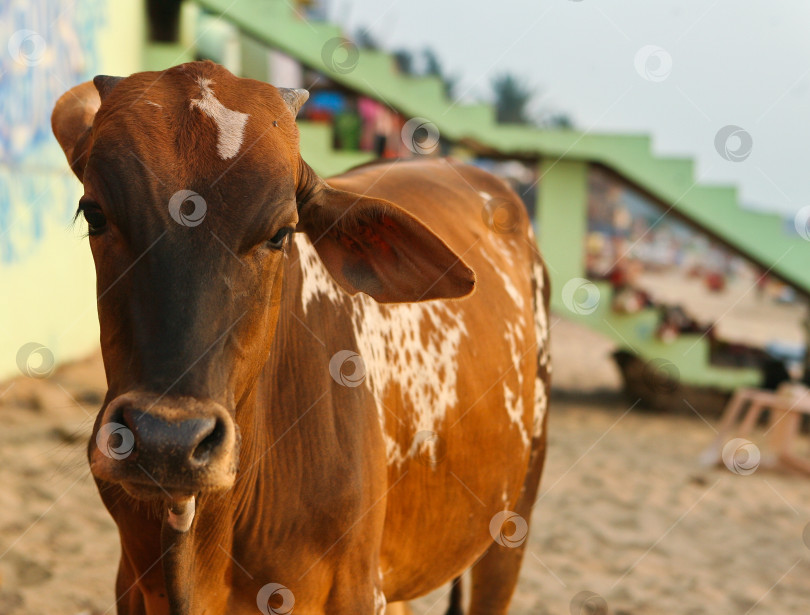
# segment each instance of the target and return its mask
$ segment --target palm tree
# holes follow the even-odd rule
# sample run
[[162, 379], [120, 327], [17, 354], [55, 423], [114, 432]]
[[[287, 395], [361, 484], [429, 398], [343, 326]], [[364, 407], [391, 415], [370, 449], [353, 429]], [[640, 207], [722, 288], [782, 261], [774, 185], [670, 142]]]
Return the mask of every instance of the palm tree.
[[402, 73], [408, 75], [414, 75], [413, 53], [407, 50], [403, 49], [402, 50], [394, 51], [392, 54], [398, 69]]
[[442, 80], [447, 98], [454, 100], [454, 90], [458, 82], [458, 75], [447, 75], [438, 57], [432, 48], [426, 48], [423, 52], [425, 63], [424, 75], [439, 77]]
[[496, 117], [498, 123], [529, 124], [533, 123], [527, 113], [527, 106], [534, 94], [533, 90], [526, 86], [513, 75], [509, 73], [503, 73], [492, 79], [491, 86], [495, 97]]

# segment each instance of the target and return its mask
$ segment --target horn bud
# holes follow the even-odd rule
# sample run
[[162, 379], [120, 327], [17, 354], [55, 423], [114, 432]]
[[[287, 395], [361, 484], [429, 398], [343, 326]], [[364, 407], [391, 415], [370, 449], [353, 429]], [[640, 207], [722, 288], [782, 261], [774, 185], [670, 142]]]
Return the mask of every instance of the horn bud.
[[119, 77], [104, 75], [98, 75], [93, 79], [93, 83], [97, 90], [102, 101], [105, 99], [114, 88], [124, 77]]
[[309, 97], [309, 92], [305, 89], [278, 88], [280, 94], [293, 116], [296, 117], [300, 109]]

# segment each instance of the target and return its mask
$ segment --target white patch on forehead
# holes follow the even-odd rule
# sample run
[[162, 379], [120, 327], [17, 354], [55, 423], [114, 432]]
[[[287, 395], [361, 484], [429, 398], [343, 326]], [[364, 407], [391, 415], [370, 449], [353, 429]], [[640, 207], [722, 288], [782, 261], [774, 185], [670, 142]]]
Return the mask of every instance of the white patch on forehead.
[[488, 203], [491, 199], [492, 201], [492, 196], [487, 192], [483, 191], [478, 191], [478, 194], [485, 203]]
[[190, 107], [199, 109], [207, 116], [213, 119], [217, 126], [217, 153], [224, 161], [233, 157], [240, 151], [243, 140], [245, 126], [249, 115], [244, 113], [228, 109], [216, 98], [211, 87], [214, 81], [199, 76], [198, 81], [201, 92], [202, 98], [191, 100]]

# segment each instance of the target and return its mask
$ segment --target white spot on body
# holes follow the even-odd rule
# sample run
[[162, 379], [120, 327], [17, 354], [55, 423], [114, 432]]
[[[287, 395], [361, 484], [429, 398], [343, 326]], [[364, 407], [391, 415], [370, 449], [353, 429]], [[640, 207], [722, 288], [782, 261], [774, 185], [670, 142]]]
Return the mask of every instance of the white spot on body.
[[[462, 337], [468, 333], [465, 325], [452, 310], [452, 304], [437, 301], [382, 305], [362, 293], [351, 298], [343, 292], [328, 272], [308, 238], [301, 233], [294, 235], [302, 274], [302, 304], [305, 315], [312, 301], [325, 300], [335, 304], [345, 298], [354, 304], [352, 324], [359, 351], [367, 367], [366, 385], [374, 395], [385, 444], [388, 463], [399, 465], [409, 458], [428, 452], [413, 444], [405, 449], [386, 431], [386, 424], [392, 420], [382, 402], [389, 385], [398, 384], [413, 411], [409, 427], [413, 435], [422, 431], [437, 432], [448, 411], [458, 403], [458, 355]], [[505, 323], [504, 339], [508, 345], [514, 373], [503, 385], [504, 405], [510, 422], [517, 428], [524, 446], [528, 446], [530, 439], [541, 435], [548, 400], [544, 381], [538, 376], [535, 381], [531, 433], [525, 421], [523, 361], [538, 358], [540, 365], [549, 369], [547, 316], [543, 306], [543, 271], [539, 262], [533, 263], [532, 274], [536, 280], [534, 331], [538, 349], [526, 352], [524, 312], [526, 301], [509, 276], [491, 255], [482, 250], [484, 257], [500, 278], [520, 317]], [[429, 327], [428, 340], [423, 340], [422, 327]]]
[[369, 387], [374, 397], [385, 443], [388, 464], [399, 464], [420, 452], [419, 446], [404, 448], [386, 431], [386, 422], [392, 420], [382, 402], [388, 386], [398, 385], [407, 404], [412, 410], [409, 428], [414, 435], [421, 431], [437, 432], [448, 411], [458, 404], [458, 355], [462, 337], [468, 333], [466, 327], [450, 303], [438, 301], [381, 305], [363, 293], [350, 297], [342, 291], [326, 269], [308, 238], [302, 234], [295, 234], [302, 275], [302, 303], [305, 314], [312, 301], [326, 299], [335, 304], [343, 298], [353, 303], [352, 325], [359, 352], [366, 366], [365, 386]]
[[333, 303], [337, 302], [344, 294], [324, 266], [317, 252], [308, 237], [302, 233], [295, 233], [293, 238], [297, 248], [302, 272], [302, 303], [305, 316], [309, 305], [314, 300], [321, 298], [327, 299]]
[[[547, 315], [544, 304], [544, 273], [541, 263], [535, 258], [532, 267], [532, 273], [536, 286], [534, 302], [535, 339], [538, 346], [538, 366], [544, 368], [545, 372], [551, 373], [551, 368], [549, 351], [550, 342], [549, 338], [550, 330]], [[533, 437], [537, 438], [542, 435], [544, 419], [548, 403], [548, 394], [545, 381], [541, 378], [538, 372], [535, 383], [533, 427]], [[536, 243], [534, 234], [530, 228], [529, 233], [530, 242]]]
[[478, 191], [478, 193], [481, 198], [485, 204], [492, 200], [492, 196], [487, 192], [483, 191]]
[[159, 104], [152, 101], [147, 100], [146, 103], [147, 104], [160, 108], [164, 108]]
[[192, 99], [190, 104], [191, 108], [198, 108], [207, 116], [213, 119], [217, 126], [217, 153], [224, 161], [233, 157], [240, 151], [243, 140], [245, 126], [249, 115], [244, 113], [228, 109], [216, 98], [211, 87], [214, 81], [201, 77], [198, 80], [202, 97], [198, 99]]
[[[365, 358], [368, 369], [366, 382], [374, 395], [384, 434], [386, 423], [389, 419], [383, 401], [386, 390], [390, 385], [398, 384], [405, 399], [413, 411], [410, 428], [414, 434], [423, 431], [439, 432], [447, 412], [458, 404], [458, 355], [462, 337], [468, 333], [466, 327], [447, 303], [439, 301], [382, 305], [365, 295], [358, 295], [355, 300], [360, 304], [354, 313], [353, 326], [360, 354]], [[409, 450], [404, 451], [393, 438], [386, 437], [387, 462], [399, 464], [420, 451], [412, 445]]]
[[530, 439], [527, 427], [524, 421], [524, 402], [523, 391], [524, 377], [522, 365], [522, 361], [535, 355], [531, 352], [526, 352], [523, 348], [523, 322], [517, 323], [506, 321], [505, 339], [508, 344], [513, 367], [513, 371], [516, 381], [516, 392], [512, 391], [505, 378], [503, 385], [504, 393], [504, 405], [511, 423], [518, 429], [524, 447], [528, 447]]
[[[486, 248], [482, 248], [481, 253], [484, 258], [490, 265], [501, 280], [507, 293], [514, 303], [517, 309], [522, 312], [525, 307], [525, 303], [523, 295], [519, 292], [513, 281], [503, 266], [499, 265], [488, 252]], [[512, 268], [511, 263], [507, 262], [511, 271]]]
[[416, 434], [408, 454], [412, 457], [418, 457], [430, 465], [435, 467], [439, 460], [439, 453], [437, 445], [437, 436], [431, 436], [432, 432], [425, 432], [423, 431]]
[[381, 589], [375, 586], [374, 591], [374, 609], [376, 615], [381, 615], [385, 614], [387, 602], [384, 594]]
[[523, 294], [518, 289], [508, 272], [515, 270], [509, 247], [500, 246], [499, 256], [503, 258], [504, 264], [498, 263], [495, 258], [485, 246], [480, 252], [483, 257], [492, 268], [494, 273], [501, 279], [504, 289], [514, 304], [517, 317], [514, 321], [504, 321], [506, 329], [504, 339], [508, 344], [514, 372], [513, 381], [516, 386], [514, 391], [509, 385], [509, 380], [504, 378], [503, 387], [504, 405], [511, 423], [518, 429], [524, 446], [529, 446], [530, 438], [524, 419], [524, 393], [523, 389], [524, 377], [522, 366], [522, 361], [535, 358], [536, 352], [527, 352], [524, 341], [525, 318], [526, 302]]

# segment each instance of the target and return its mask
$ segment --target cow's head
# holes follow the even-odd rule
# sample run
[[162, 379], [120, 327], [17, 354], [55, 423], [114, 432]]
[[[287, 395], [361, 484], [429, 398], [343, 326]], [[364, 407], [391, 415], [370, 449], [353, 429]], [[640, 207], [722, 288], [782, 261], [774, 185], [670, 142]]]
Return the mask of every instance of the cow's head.
[[295, 115], [308, 96], [305, 90], [282, 90], [258, 81], [238, 78], [211, 62], [185, 64], [163, 72], [141, 73], [122, 79], [102, 76], [72, 89], [59, 100], [52, 115], [53, 130], [73, 170], [85, 187], [78, 209], [87, 222], [96, 271], [101, 340], [109, 390], [90, 449], [91, 469], [100, 480], [122, 484], [133, 497], [184, 501], [197, 492], [231, 487], [237, 469], [239, 436], [234, 417], [265, 364], [279, 317], [285, 257], [293, 231], [307, 233], [334, 279], [349, 293], [364, 292], [384, 303], [464, 296], [473, 289], [472, 271], [422, 223], [391, 202], [337, 190], [319, 178], [300, 158]]

